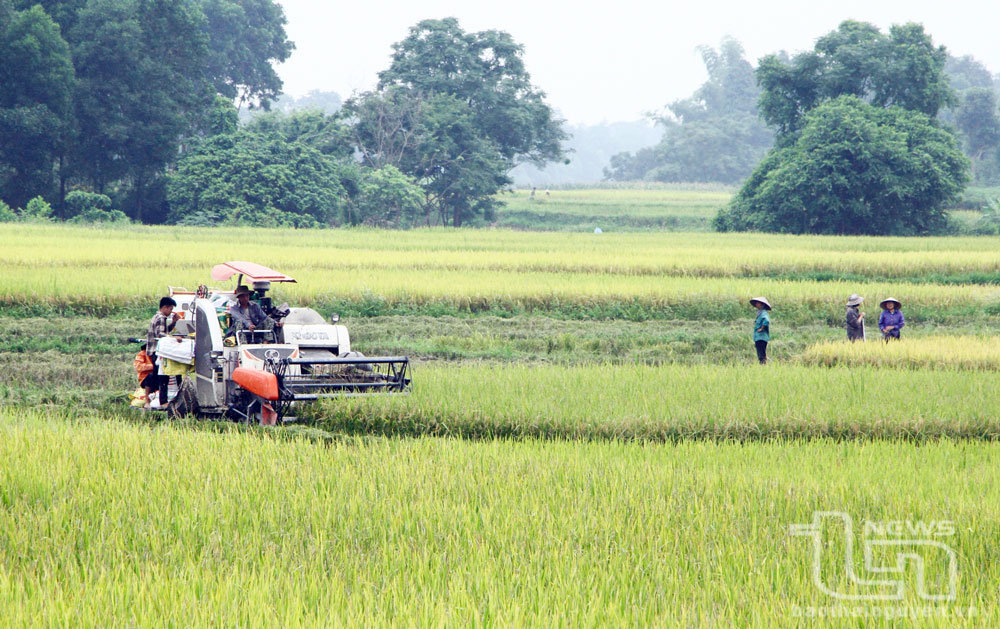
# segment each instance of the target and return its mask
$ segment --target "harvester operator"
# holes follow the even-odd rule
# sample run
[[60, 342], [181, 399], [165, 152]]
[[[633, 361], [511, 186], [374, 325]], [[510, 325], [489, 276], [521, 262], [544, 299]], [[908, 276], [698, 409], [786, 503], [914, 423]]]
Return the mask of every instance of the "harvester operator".
[[254, 331], [258, 329], [263, 330], [271, 330], [282, 327], [282, 321], [275, 321], [265, 314], [260, 305], [249, 300], [251, 292], [247, 286], [240, 285], [236, 288], [235, 293], [237, 304], [230, 308], [232, 323], [231, 330], [235, 332], [241, 330]]

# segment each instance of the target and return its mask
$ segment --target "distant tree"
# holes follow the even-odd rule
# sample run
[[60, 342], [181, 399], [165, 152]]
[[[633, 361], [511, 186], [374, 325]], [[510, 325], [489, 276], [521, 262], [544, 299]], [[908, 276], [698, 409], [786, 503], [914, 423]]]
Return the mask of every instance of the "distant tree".
[[0, 197], [17, 208], [38, 194], [54, 194], [53, 178], [56, 162], [62, 151], [72, 125], [71, 108], [74, 74], [69, 47], [61, 36], [59, 28], [39, 5], [22, 11], [15, 11], [9, 0], [0, 0], [0, 120]]
[[944, 228], [947, 221], [946, 203], [958, 199], [968, 178], [968, 162], [949, 131], [932, 125], [928, 115], [898, 107], [875, 107], [852, 95], [826, 101], [805, 114], [793, 140], [772, 151], [755, 171], [731, 203], [715, 219], [715, 227], [722, 231], [754, 230], [792, 233], [913, 235], [933, 233]]
[[657, 150], [658, 146], [640, 148], [634, 152], [622, 152], [611, 156], [608, 163], [603, 172], [605, 179], [621, 181], [638, 181], [644, 179], [647, 173], [657, 167], [659, 154]]
[[987, 152], [994, 150], [1000, 145], [1000, 117], [997, 110], [997, 96], [991, 88], [978, 87], [968, 89], [963, 95], [962, 102], [956, 113], [956, 125], [965, 137], [967, 152], [974, 159], [982, 159]]
[[424, 20], [413, 27], [405, 39], [393, 45], [394, 52], [390, 67], [381, 73], [377, 90], [356, 96], [345, 105], [345, 115], [352, 125], [355, 142], [365, 165], [377, 170], [390, 164], [418, 182], [425, 192], [424, 215], [458, 227], [481, 216], [489, 220], [497, 203], [494, 194], [511, 181], [506, 174], [520, 162], [542, 163], [563, 158], [561, 143], [567, 135], [544, 99], [544, 94], [532, 85], [523, 63], [523, 47], [501, 31], [464, 32], [453, 17], [442, 20]]
[[986, 66], [971, 56], [954, 57], [948, 54], [944, 70], [951, 87], [959, 93], [971, 88], [992, 88], [994, 79]]
[[197, 113], [213, 103], [212, 87], [205, 67], [208, 39], [200, 7], [195, 0], [90, 0], [78, 16], [77, 23], [70, 35], [78, 79], [76, 110], [80, 134], [75, 146], [74, 169], [99, 192], [105, 192], [109, 183], [123, 179], [136, 191], [133, 218], [142, 222], [145, 197], [142, 190], [153, 183], [178, 153], [180, 140]]
[[244, 105], [268, 107], [270, 101], [280, 95], [282, 83], [274, 68], [274, 64], [286, 61], [295, 47], [288, 39], [284, 28], [286, 20], [282, 6], [273, 0], [201, 0], [201, 7], [207, 20], [208, 44], [207, 69], [219, 94], [237, 102], [238, 110]]
[[387, 165], [378, 170], [364, 169], [359, 185], [358, 193], [345, 219], [348, 224], [361, 224], [380, 227], [403, 228], [412, 226], [423, 216], [424, 200], [423, 190], [416, 183], [393, 166]]
[[343, 106], [343, 100], [337, 92], [320, 90], [312, 90], [305, 95], [297, 98], [288, 94], [284, 94], [274, 101], [273, 108], [286, 113], [291, 113], [297, 110], [306, 109], [317, 109], [328, 115], [336, 114]]
[[762, 91], [760, 102], [761, 117], [777, 132], [779, 142], [786, 137], [793, 141], [806, 113], [823, 102], [845, 95], [854, 95], [877, 107], [896, 106], [923, 113], [932, 118], [944, 107], [955, 103], [955, 97], [943, 72], [947, 57], [944, 47], [935, 47], [920, 24], [893, 25], [887, 36], [871, 24], [846, 20], [834, 31], [820, 38], [812, 51], [801, 53], [787, 61], [774, 54], [761, 59], [757, 71], [757, 78]]
[[773, 136], [756, 114], [759, 91], [755, 83], [753, 67], [745, 60], [742, 45], [732, 38], [725, 38], [717, 51], [707, 46], [700, 49], [709, 78], [690, 98], [673, 102], [657, 120], [665, 129], [661, 142], [654, 148], [637, 152], [634, 156], [620, 154], [615, 156], [606, 172], [606, 178], [622, 181], [640, 179], [669, 182], [711, 182], [736, 183], [747, 176], [773, 143]]
[[971, 162], [974, 181], [977, 185], [995, 185], [1000, 183], [1000, 120], [997, 110], [997, 102], [1000, 89], [994, 85], [994, 78], [982, 63], [969, 56], [959, 58], [949, 57], [945, 69], [950, 83], [958, 92], [957, 103], [941, 111], [938, 117], [942, 122], [957, 128], [963, 139], [963, 147]]
[[168, 176], [167, 194], [171, 209], [170, 222], [200, 225], [233, 224], [264, 226], [314, 227], [338, 224], [348, 199], [341, 181], [342, 170], [336, 161], [312, 147], [299, 142], [289, 142], [276, 133], [257, 133], [241, 130], [236, 133], [210, 137], [187, 152], [179, 161], [175, 171]]

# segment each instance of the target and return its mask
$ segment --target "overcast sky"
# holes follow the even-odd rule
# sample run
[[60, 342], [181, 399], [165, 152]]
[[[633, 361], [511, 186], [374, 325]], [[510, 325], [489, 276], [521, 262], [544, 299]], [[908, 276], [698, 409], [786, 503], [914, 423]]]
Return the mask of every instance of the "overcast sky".
[[373, 88], [379, 71], [388, 67], [392, 44], [406, 37], [409, 27], [426, 18], [457, 17], [464, 31], [499, 29], [509, 33], [525, 48], [524, 61], [535, 85], [547, 93], [549, 103], [573, 124], [634, 120], [694, 91], [707, 77], [697, 49], [701, 44], [715, 47], [727, 34], [742, 42], [753, 65], [760, 56], [783, 49], [793, 52], [811, 48], [816, 38], [834, 29], [843, 19], [869, 20], [885, 30], [893, 23], [921, 22], [937, 44], [944, 44], [953, 55], [974, 55], [994, 73], [1000, 72], [1000, 42], [998, 24], [1000, 5], [987, 0], [880, 0], [825, 2], [784, 0], [743, 0], [668, 2], [629, 0], [606, 1], [594, 9], [577, 0], [516, 0], [470, 1], [432, 0], [337, 2], [326, 0], [279, 0], [287, 15], [287, 33], [297, 46], [290, 59], [278, 68], [286, 93], [299, 96], [313, 90], [336, 91], [345, 99], [354, 91]]

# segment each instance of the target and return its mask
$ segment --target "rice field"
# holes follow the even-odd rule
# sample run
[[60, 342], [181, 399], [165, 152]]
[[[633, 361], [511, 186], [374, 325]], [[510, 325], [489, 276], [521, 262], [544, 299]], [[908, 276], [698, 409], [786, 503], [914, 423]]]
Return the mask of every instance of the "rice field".
[[529, 189], [519, 189], [500, 195], [506, 206], [502, 211], [537, 210], [549, 212], [558, 212], [583, 216], [603, 215], [607, 216], [660, 217], [667, 215], [686, 215], [709, 219], [713, 218], [719, 209], [731, 200], [733, 189], [707, 185], [684, 188], [676, 186], [649, 186], [645, 188], [558, 188], [550, 191], [547, 196], [544, 189], [537, 189], [533, 197]]
[[[871, 604], [864, 626], [895, 627], [907, 609], [930, 610], [924, 626], [983, 627], [998, 620], [995, 549], [999, 505], [998, 445], [946, 440], [930, 447], [898, 442], [777, 441], [752, 445], [696, 441], [660, 446], [607, 442], [346, 438], [324, 443], [230, 430], [218, 434], [169, 425], [148, 428], [113, 418], [89, 421], [0, 410], [0, 594], [0, 621], [5, 626], [379, 626], [396, 625], [605, 627], [609, 626], [762, 627], [798, 625], [806, 614], [838, 609], [811, 582], [810, 541], [790, 535], [790, 525], [810, 522], [817, 510], [850, 512], [860, 521], [947, 520], [955, 530], [946, 542], [962, 557], [956, 583], [956, 602], [928, 604], [911, 594], [895, 605]], [[930, 587], [940, 588], [941, 558], [925, 552]], [[845, 543], [831, 526], [829, 547], [834, 564]], [[829, 580], [833, 587], [856, 593], [832, 564]]]
[[688, 439], [757, 440], [778, 437], [857, 439], [890, 438], [923, 441], [946, 437], [1000, 440], [1000, 425], [995, 402], [1000, 396], [1000, 382], [995, 373], [959, 370], [901, 372], [868, 366], [822, 369], [791, 364], [767, 366], [672, 365], [528, 366], [515, 364], [488, 366], [418, 366], [413, 373], [420, 386], [406, 397], [329, 402], [318, 412], [319, 424], [331, 430], [367, 434], [439, 435], [478, 438], [532, 437], [611, 440], [675, 441]]
[[884, 343], [876, 330], [867, 343], [848, 343], [828, 341], [809, 346], [802, 356], [803, 363], [827, 366], [837, 365], [890, 367], [910, 369], [939, 369], [1000, 371], [1000, 338], [984, 335], [975, 336], [959, 335], [935, 335], [919, 336], [914, 339], [907, 338], [905, 342]]
[[[857, 238], [652, 232], [544, 233], [508, 230], [318, 231], [144, 227], [107, 228], [0, 224], [0, 561], [0, 626], [612, 626], [763, 627], [826, 624], [886, 627], [904, 624], [981, 627], [999, 622], [997, 553], [1000, 362], [1000, 238]], [[243, 259], [290, 273], [299, 283], [275, 287], [274, 298], [344, 315], [355, 350], [413, 357], [414, 389], [404, 397], [328, 401], [302, 412], [302, 426], [268, 430], [193, 420], [162, 422], [124, 409], [135, 381], [129, 337], [141, 335], [167, 285], [196, 287], [218, 262]], [[930, 602], [919, 594], [914, 564], [899, 575], [907, 594], [896, 601], [844, 602], [816, 585], [811, 543], [789, 532], [826, 512], [850, 514], [857, 525], [947, 523], [939, 542], [957, 556], [955, 597]], [[546, 202], [514, 197], [511, 207], [547, 205], [578, 222], [602, 215], [652, 221], [668, 196], [677, 215], [705, 219], [721, 190], [554, 190]], [[850, 293], [863, 294], [872, 320], [882, 297], [900, 298], [908, 323], [901, 343], [844, 342], [843, 303]], [[843, 562], [851, 538], [826, 523], [818, 564], [830, 591], [866, 594], [846, 569], [867, 570], [860, 546]], [[769, 366], [755, 365], [747, 299], [763, 293], [774, 303]], [[948, 563], [919, 547], [929, 588], [948, 591]], [[893, 565], [891, 543], [878, 560]]]
[[494, 231], [415, 230], [407, 233], [364, 230], [306, 231], [157, 228], [93, 229], [84, 227], [0, 225], [0, 239], [12, 243], [0, 252], [0, 308], [76, 308], [103, 314], [155, 300], [170, 285], [192, 287], [209, 280], [211, 266], [226, 259], [250, 259], [281, 269], [300, 281], [275, 288], [276, 298], [356, 312], [370, 306], [380, 314], [411, 312], [551, 312], [567, 316], [626, 318], [631, 307], [639, 318], [725, 320], [737, 316], [749, 296], [766, 294], [791, 321], [837, 318], [843, 298], [856, 291], [874, 300], [891, 295], [903, 300], [906, 313], [919, 319], [941, 314], [966, 317], [970, 311], [992, 313], [1000, 309], [1000, 238], [927, 239], [878, 239], [709, 234], [547, 234]]

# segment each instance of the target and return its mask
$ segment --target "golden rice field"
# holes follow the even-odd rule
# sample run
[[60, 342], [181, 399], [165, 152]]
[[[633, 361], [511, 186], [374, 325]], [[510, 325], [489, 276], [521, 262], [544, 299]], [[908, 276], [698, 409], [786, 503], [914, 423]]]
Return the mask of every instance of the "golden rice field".
[[[532, 437], [667, 441], [688, 439], [757, 440], [777, 437], [890, 438], [926, 440], [947, 436], [987, 440], [1000, 439], [1000, 422], [995, 403], [1000, 397], [1000, 377], [994, 372], [952, 370], [902, 372], [870, 366], [820, 368], [797, 365], [742, 366], [696, 365], [605, 365], [595, 367], [512, 364], [491, 366], [419, 365], [413, 371], [418, 386], [409, 396], [343, 400], [326, 403], [319, 412], [320, 423], [332, 429], [361, 433], [482, 437]], [[953, 348], [969, 354], [972, 346], [955, 343], [943, 347], [944, 362]]]
[[808, 347], [802, 356], [802, 362], [809, 364], [831, 366], [837, 365], [891, 367], [914, 369], [951, 369], [1000, 371], [1000, 337], [986, 335], [978, 336], [956, 335], [931, 335], [907, 338], [905, 342], [883, 342], [876, 331], [866, 343], [823, 342]]
[[220, 261], [241, 259], [257, 261], [294, 275], [300, 283], [279, 287], [276, 296], [307, 303], [363, 300], [373, 296], [389, 304], [414, 305], [443, 304], [458, 311], [476, 312], [499, 308], [531, 311], [630, 302], [665, 311], [665, 318], [685, 318], [684, 308], [692, 308], [693, 316], [713, 318], [712, 309], [726, 308], [721, 316], [730, 317], [751, 295], [766, 294], [784, 313], [835, 316], [846, 295], [856, 292], [875, 300], [891, 295], [900, 298], [913, 315], [959, 308], [984, 309], [1000, 303], [1000, 244], [997, 238], [918, 239], [813, 237], [713, 234], [548, 234], [502, 231], [417, 230], [404, 232], [360, 230], [315, 231], [141, 227], [110, 229], [60, 226], [0, 225], [0, 239], [8, 244], [0, 252], [0, 304], [81, 304], [115, 308], [155, 298], [170, 285], [192, 287], [209, 280], [209, 270]]
[[[0, 626], [672, 626], [685, 627], [870, 626], [919, 626], [984, 627], [1000, 625], [998, 549], [1000, 346], [1000, 238], [864, 238], [694, 233], [536, 233], [507, 230], [319, 231], [145, 227], [103, 228], [0, 223]], [[123, 339], [141, 334], [166, 286], [208, 284], [211, 266], [226, 260], [252, 260], [291, 274], [299, 283], [275, 288], [275, 298], [346, 315], [356, 350], [414, 354], [412, 393], [400, 397], [327, 401], [299, 414], [308, 425], [265, 430], [189, 419], [168, 422], [126, 412], [135, 348]], [[845, 513], [862, 522], [948, 523], [946, 536], [933, 538], [956, 555], [956, 597], [928, 603], [915, 586], [919, 576], [936, 593], [947, 587], [945, 565], [929, 546], [916, 548], [899, 576], [906, 594], [897, 601], [842, 601], [816, 586], [815, 564], [833, 592], [868, 594], [847, 568], [869, 576], [861, 549], [828, 525], [814, 565], [811, 542], [788, 532], [825, 512]], [[844, 299], [852, 293], [864, 294], [871, 321], [882, 297], [900, 298], [908, 323], [900, 343], [847, 344], [842, 325]], [[645, 191], [573, 191], [577, 212], [655, 212]], [[748, 298], [764, 293], [772, 302], [772, 365], [754, 365]], [[887, 550], [879, 561], [892, 566], [897, 556]]]
[[[346, 438], [324, 443], [231, 430], [216, 434], [173, 425], [146, 427], [117, 419], [83, 420], [0, 409], [0, 623], [7, 627], [208, 626], [272, 627], [479, 626], [606, 627], [610, 626], [761, 627], [813, 625], [804, 615], [866, 609], [865, 627], [899, 627], [901, 614], [928, 613], [920, 627], [992, 627], [999, 621], [996, 544], [1000, 482], [998, 444], [944, 440], [931, 447], [898, 442], [776, 441], [752, 445], [695, 441], [656, 446], [607, 442]], [[844, 511], [864, 521], [947, 521], [953, 534], [940, 539], [959, 556], [954, 602], [926, 603], [911, 590], [897, 602], [839, 603], [813, 586], [810, 541], [790, 534], [790, 525], [809, 523], [820, 511]], [[831, 587], [855, 596], [871, 590], [850, 584], [837, 558], [847, 552], [843, 531], [828, 525], [824, 578]], [[913, 548], [926, 562], [926, 580], [935, 593], [943, 591], [941, 554]]]

